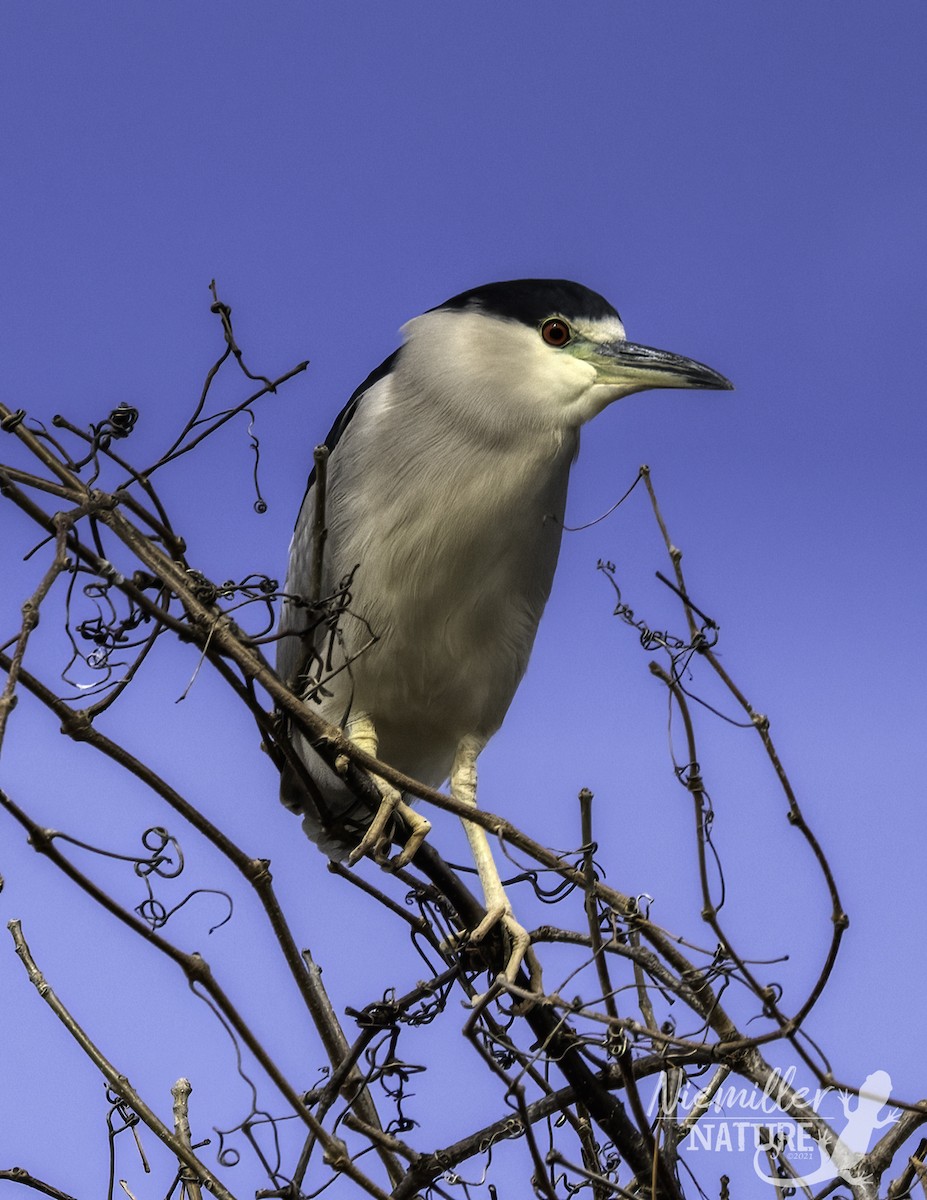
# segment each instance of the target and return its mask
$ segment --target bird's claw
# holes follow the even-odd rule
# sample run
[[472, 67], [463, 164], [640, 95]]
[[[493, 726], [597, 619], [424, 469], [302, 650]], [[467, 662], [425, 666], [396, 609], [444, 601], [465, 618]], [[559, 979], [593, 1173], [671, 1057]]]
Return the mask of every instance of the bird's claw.
[[431, 830], [431, 822], [413, 809], [404, 802], [400, 801], [396, 811], [405, 823], [408, 835], [404, 847], [396, 857], [389, 862], [392, 869], [399, 869], [406, 866], [413, 858]]
[[[384, 784], [381, 789], [381, 803], [372, 821], [358, 844], [348, 857], [348, 864], [353, 867], [363, 856], [368, 855], [391, 869], [400, 869], [409, 863], [424, 841], [431, 829], [431, 823], [405, 803], [397, 790]], [[376, 852], [383, 841], [389, 844], [389, 839], [384, 837], [387, 824], [394, 814], [400, 816], [408, 830], [408, 836], [403, 848], [395, 858], [383, 860]]]
[[373, 855], [381, 839], [387, 823], [401, 802], [400, 792], [383, 783], [380, 788], [381, 800], [377, 811], [358, 844], [348, 857], [348, 865], [353, 866], [363, 857], [367, 855]]
[[[503, 904], [491, 909], [472, 932], [462, 934], [456, 938], [458, 946], [479, 944], [497, 926], [501, 926], [509, 947], [509, 953], [504, 967], [497, 977], [497, 981], [504, 989], [515, 984], [519, 969], [524, 966], [529, 978], [527, 991], [538, 997], [543, 995], [543, 988], [541, 966], [531, 946], [530, 934], [515, 918], [510, 908]], [[473, 997], [471, 1005], [477, 1008], [491, 993], [482, 993]], [[533, 1003], [529, 998], [521, 1002], [515, 1010], [519, 1013], [525, 1011]]]

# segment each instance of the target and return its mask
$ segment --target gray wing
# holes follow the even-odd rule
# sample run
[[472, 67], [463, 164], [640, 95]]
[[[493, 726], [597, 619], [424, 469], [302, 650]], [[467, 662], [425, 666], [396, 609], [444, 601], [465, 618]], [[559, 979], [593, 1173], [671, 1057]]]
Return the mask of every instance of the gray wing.
[[[288, 596], [305, 596], [309, 585], [309, 570], [312, 554], [312, 532], [314, 519], [316, 471], [314, 465], [308, 478], [306, 491], [300, 508], [291, 542], [285, 591]], [[305, 609], [285, 599], [278, 631], [280, 635], [277, 645], [276, 663], [278, 675], [291, 686], [306, 667], [309, 650], [301, 636], [309, 626]], [[345, 432], [374, 385], [393, 371], [402, 348], [395, 351], [375, 369], [353, 393], [333, 424], [325, 440], [330, 457], [334, 454]]]

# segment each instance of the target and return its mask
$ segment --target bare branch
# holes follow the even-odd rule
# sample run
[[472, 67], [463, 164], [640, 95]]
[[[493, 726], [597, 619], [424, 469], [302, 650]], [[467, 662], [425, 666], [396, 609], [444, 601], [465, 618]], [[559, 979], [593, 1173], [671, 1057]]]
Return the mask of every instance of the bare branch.
[[0, 1179], [19, 1183], [52, 1198], [52, 1200], [76, 1200], [73, 1196], [34, 1176], [20, 1166], [6, 1169], [0, 1169]]
[[111, 1089], [124, 1100], [148, 1127], [218, 1200], [234, 1200], [233, 1196], [201, 1161], [187, 1144], [174, 1134], [145, 1103], [135, 1090], [126, 1076], [117, 1070], [76, 1021], [52, 989], [37, 966], [21, 930], [21, 921], [11, 920], [8, 924], [17, 954], [20, 958], [30, 980], [40, 995], [88, 1057], [105, 1077]]

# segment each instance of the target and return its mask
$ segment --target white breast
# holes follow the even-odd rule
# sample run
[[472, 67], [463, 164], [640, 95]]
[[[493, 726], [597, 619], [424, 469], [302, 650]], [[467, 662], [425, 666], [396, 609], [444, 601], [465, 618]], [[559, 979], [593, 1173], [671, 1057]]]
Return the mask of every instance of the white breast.
[[[524, 671], [553, 578], [560, 542], [569, 470], [579, 436], [539, 426], [531, 431], [484, 428], [450, 418], [431, 404], [414, 404], [415, 392], [405, 387], [403, 412], [393, 404], [393, 383], [388, 376], [370, 391], [332, 455], [329, 466], [328, 520], [324, 588], [327, 593], [354, 570], [350, 616], [343, 616], [335, 669], [352, 664], [331, 679], [328, 694], [321, 702], [322, 715], [340, 725], [349, 710], [372, 716], [380, 738], [380, 757], [412, 775], [437, 785], [447, 776], [458, 740], [466, 734], [491, 735], [501, 723]], [[292, 548], [288, 591], [306, 591], [314, 495], [308, 493]]]

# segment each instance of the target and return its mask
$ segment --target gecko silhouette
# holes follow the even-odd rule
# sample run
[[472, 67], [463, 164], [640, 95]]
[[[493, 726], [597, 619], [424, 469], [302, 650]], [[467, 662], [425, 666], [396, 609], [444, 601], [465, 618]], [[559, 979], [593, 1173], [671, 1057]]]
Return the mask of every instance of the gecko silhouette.
[[[888, 1073], [880, 1070], [868, 1075], [861, 1088], [855, 1107], [851, 1095], [840, 1093], [846, 1124], [830, 1153], [819, 1145], [822, 1160], [812, 1174], [789, 1179], [790, 1185], [805, 1187], [832, 1180], [836, 1177], [847, 1180], [852, 1178], [855, 1169], [867, 1153], [873, 1132], [897, 1121], [897, 1110], [892, 1110], [880, 1120], [879, 1114], [891, 1094], [892, 1081]], [[781, 1185], [783, 1181], [780, 1177], [766, 1175], [762, 1169], [760, 1157], [764, 1147], [758, 1146], [754, 1156], [754, 1169], [759, 1177], [770, 1184]]]

